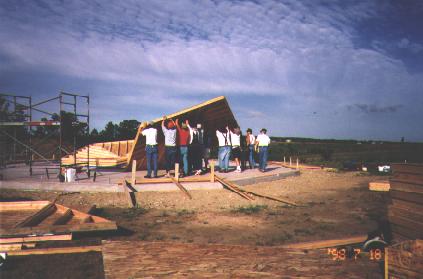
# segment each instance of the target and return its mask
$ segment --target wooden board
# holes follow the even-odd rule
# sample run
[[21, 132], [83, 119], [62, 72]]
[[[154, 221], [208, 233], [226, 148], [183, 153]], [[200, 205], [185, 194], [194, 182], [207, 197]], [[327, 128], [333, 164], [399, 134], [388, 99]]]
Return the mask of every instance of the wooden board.
[[423, 174], [423, 164], [392, 164], [391, 166], [394, 173], [400, 173], [419, 174]]
[[386, 251], [387, 259], [385, 263], [387, 271], [386, 278], [423, 278], [423, 240], [416, 240], [414, 241], [406, 241], [389, 247], [385, 249]]
[[395, 179], [391, 179], [390, 182], [390, 188], [393, 190], [404, 192], [412, 193], [416, 193], [423, 194], [423, 185], [420, 185], [412, 183], [407, 183], [399, 181]]
[[382, 274], [378, 268], [378, 263], [365, 257], [355, 260], [335, 261], [327, 254], [327, 250], [311, 250], [307, 251], [287, 249], [278, 247], [204, 244], [176, 243], [172, 242], [113, 241], [102, 241], [103, 259], [106, 278], [157, 278], [161, 277], [172, 278], [295, 278], [382, 278]]
[[388, 181], [374, 181], [369, 183], [369, 190], [374, 191], [379, 191], [386, 192], [390, 190], [390, 182]]

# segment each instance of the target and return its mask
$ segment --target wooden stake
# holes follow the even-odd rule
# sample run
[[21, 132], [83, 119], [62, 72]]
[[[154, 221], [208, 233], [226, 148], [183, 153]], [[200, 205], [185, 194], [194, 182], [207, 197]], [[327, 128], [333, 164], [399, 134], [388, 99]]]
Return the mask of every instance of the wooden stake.
[[176, 182], [179, 182], [179, 163], [175, 163], [175, 178]]
[[284, 155], [283, 159], [284, 165], [286, 162], [286, 157]]
[[254, 198], [248, 195], [242, 191], [235, 185], [233, 183], [223, 179], [223, 178], [219, 176], [215, 176], [216, 180], [226, 187], [227, 188], [243, 197], [244, 198], [248, 200], [253, 200]]
[[299, 169], [299, 160], [297, 156], [296, 163], [296, 169]]
[[135, 187], [136, 181], [136, 160], [133, 160], [132, 163], [132, 169], [131, 184], [132, 187]]
[[292, 164], [292, 160], [290, 156], [289, 158], [289, 164], [291, 167]]
[[215, 181], [215, 170], [214, 161], [211, 161], [210, 164], [210, 182], [214, 183]]

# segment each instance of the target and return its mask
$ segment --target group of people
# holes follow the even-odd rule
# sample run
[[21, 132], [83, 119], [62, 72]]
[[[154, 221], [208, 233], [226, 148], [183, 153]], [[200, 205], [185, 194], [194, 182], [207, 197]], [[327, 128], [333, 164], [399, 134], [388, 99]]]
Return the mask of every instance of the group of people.
[[[210, 136], [205, 132], [201, 124], [191, 127], [189, 121], [180, 122], [178, 119], [174, 120], [163, 117], [161, 127], [165, 140], [165, 145], [166, 177], [170, 177], [170, 172], [174, 167], [178, 160], [183, 167], [180, 173], [180, 177], [187, 176], [191, 174], [199, 175], [208, 169], [212, 140]], [[216, 131], [216, 135], [218, 142], [218, 159], [220, 172], [229, 172], [229, 161], [232, 154], [236, 167], [236, 172], [242, 172], [246, 167], [246, 161], [248, 161], [250, 169], [256, 168], [255, 158], [255, 153], [258, 152], [259, 156], [259, 170], [264, 172], [267, 164], [268, 148], [271, 139], [267, 136], [267, 130], [263, 128], [257, 137], [254, 136], [251, 129], [247, 129], [247, 133], [244, 138], [239, 127], [230, 128], [227, 126]], [[158, 143], [157, 139], [158, 131], [153, 125], [153, 121], [148, 123], [143, 123], [141, 134], [146, 137], [147, 174], [145, 178], [157, 177], [158, 165]]]

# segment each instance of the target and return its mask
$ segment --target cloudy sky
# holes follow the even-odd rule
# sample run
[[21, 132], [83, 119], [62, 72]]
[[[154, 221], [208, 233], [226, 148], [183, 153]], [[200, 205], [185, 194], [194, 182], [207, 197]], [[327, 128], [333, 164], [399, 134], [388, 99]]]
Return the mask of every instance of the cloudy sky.
[[312, 0], [264, 1], [129, 1], [40, 1], [0, 0], [0, 91], [22, 95], [32, 95], [35, 101], [57, 95], [59, 90], [88, 94], [92, 97], [91, 112], [93, 127], [102, 128], [106, 122], [127, 119], [148, 120], [220, 95], [225, 95], [243, 129], [267, 127], [271, 135], [325, 138], [398, 140], [403, 136], [408, 140], [423, 142], [423, 0], [386, 1], [317, 1]]

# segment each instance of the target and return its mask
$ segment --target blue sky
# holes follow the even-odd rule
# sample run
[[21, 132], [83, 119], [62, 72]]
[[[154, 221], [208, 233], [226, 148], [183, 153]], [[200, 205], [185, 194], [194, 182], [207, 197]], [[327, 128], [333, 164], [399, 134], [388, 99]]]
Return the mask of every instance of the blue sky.
[[31, 96], [39, 100], [56, 95], [60, 89], [90, 95], [92, 99], [91, 113], [93, 127], [102, 128], [106, 122], [127, 119], [148, 120], [220, 95], [226, 95], [243, 129], [267, 127], [271, 135], [325, 138], [399, 140], [402, 136], [411, 141], [423, 141], [423, 1], [311, 1], [104, 1], [36, 1], [0, 0], [0, 91]]

